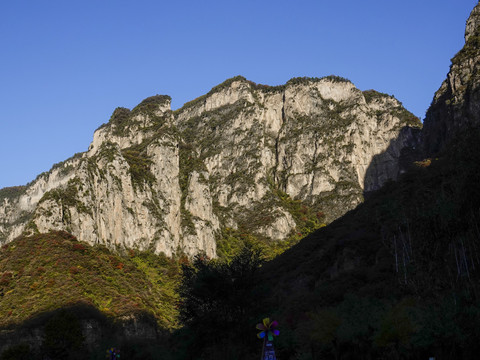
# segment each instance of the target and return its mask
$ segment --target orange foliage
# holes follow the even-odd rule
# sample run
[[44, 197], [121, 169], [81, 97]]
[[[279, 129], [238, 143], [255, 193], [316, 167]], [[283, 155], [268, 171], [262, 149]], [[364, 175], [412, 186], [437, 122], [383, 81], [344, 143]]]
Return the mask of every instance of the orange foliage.
[[69, 269], [69, 272], [72, 274], [77, 274], [81, 271], [77, 268], [79, 267], [73, 266], [72, 265]]
[[428, 159], [425, 159], [421, 161], [415, 161], [414, 164], [419, 167], [423, 167], [424, 168], [430, 166], [432, 161], [430, 158], [426, 158]]
[[73, 245], [73, 249], [75, 250], [84, 251], [86, 250], [86, 247], [82, 244], [78, 243], [74, 243]]
[[4, 272], [0, 278], [0, 286], [4, 286], [8, 285], [13, 276], [13, 273], [8, 271], [6, 272]]

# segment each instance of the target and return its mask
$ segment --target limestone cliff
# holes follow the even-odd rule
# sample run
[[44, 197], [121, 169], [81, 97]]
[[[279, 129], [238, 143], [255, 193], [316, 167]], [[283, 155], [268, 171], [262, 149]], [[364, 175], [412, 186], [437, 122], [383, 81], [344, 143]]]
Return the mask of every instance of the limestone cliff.
[[477, 4], [471, 13], [466, 25], [465, 38], [465, 46], [454, 57], [447, 77], [435, 95], [424, 122], [424, 146], [426, 155], [430, 156], [440, 151], [457, 135], [469, 127], [480, 125], [480, 58], [480, 4]]
[[44, 232], [52, 229], [65, 230], [92, 244], [99, 243], [130, 248], [149, 249], [169, 255], [180, 252], [190, 255], [204, 251], [210, 256], [217, 256], [217, 244], [233, 233], [255, 236], [267, 242], [282, 240], [316, 229], [322, 222], [330, 222], [356, 206], [363, 200], [363, 192], [376, 189], [389, 179], [395, 179], [400, 171], [399, 160], [401, 150], [407, 146], [415, 146], [420, 122], [393, 97], [370, 90], [362, 92], [346, 79], [332, 76], [321, 79], [294, 78], [282, 86], [271, 87], [256, 84], [241, 77], [232, 78], [214, 88], [207, 94], [174, 111], [170, 110], [170, 97], [157, 95], [146, 99], [132, 110], [117, 107], [108, 123], [96, 130], [88, 151], [58, 164], [24, 188], [0, 190], [0, 241], [7, 242], [23, 232]]

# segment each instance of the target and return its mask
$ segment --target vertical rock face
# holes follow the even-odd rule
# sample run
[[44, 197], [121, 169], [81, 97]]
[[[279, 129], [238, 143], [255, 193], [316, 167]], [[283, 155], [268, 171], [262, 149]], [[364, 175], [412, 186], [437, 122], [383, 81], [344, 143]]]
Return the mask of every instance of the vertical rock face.
[[68, 231], [84, 241], [131, 248], [148, 249], [170, 255], [181, 252], [192, 255], [202, 251], [213, 257], [218, 253], [217, 244], [229, 233], [235, 232], [254, 236], [265, 241], [278, 241], [315, 228], [340, 216], [363, 200], [363, 192], [376, 189], [389, 179], [395, 179], [400, 171], [399, 160], [401, 150], [417, 143], [417, 129], [422, 125], [393, 97], [370, 90], [362, 92], [346, 79], [332, 76], [320, 79], [295, 78], [282, 86], [272, 87], [255, 84], [241, 77], [230, 79], [175, 112], [171, 111], [169, 96], [156, 96], [146, 99], [132, 110], [117, 107], [109, 122], [97, 130], [88, 151], [65, 161], [23, 188], [0, 190], [0, 241], [9, 241], [24, 231], [31, 232], [59, 229]]
[[435, 95], [424, 122], [424, 146], [427, 157], [440, 151], [457, 135], [469, 127], [480, 125], [480, 56], [480, 4], [477, 4], [471, 13], [466, 25], [465, 38], [465, 46], [454, 57], [447, 77]]

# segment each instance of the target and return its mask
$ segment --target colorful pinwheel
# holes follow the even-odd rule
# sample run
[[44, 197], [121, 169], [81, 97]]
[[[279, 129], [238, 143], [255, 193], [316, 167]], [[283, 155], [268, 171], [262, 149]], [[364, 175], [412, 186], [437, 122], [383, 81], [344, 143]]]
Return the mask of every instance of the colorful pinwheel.
[[121, 358], [120, 357], [120, 350], [119, 350], [115, 348], [111, 348], [107, 350], [107, 359], [112, 360]]
[[280, 332], [278, 332], [280, 331], [274, 328], [278, 326], [278, 321], [274, 321], [270, 322], [270, 318], [265, 318], [262, 323], [257, 324], [256, 327], [258, 330], [262, 330], [261, 332], [257, 334], [258, 338], [262, 339], [266, 337], [269, 341], [273, 341], [273, 336], [278, 336]]

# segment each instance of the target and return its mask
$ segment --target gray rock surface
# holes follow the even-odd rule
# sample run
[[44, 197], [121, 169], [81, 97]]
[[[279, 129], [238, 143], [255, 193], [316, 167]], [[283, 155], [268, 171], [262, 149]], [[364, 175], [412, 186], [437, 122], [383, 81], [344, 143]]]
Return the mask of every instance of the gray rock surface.
[[217, 242], [226, 228], [253, 234], [266, 241], [281, 241], [299, 231], [299, 217], [288, 205], [297, 200], [306, 207], [325, 214], [324, 222], [331, 222], [363, 201], [363, 192], [376, 189], [389, 179], [395, 179], [399, 172], [399, 158], [402, 148], [416, 143], [416, 134], [409, 128], [422, 126], [394, 97], [372, 91], [362, 92], [347, 80], [333, 76], [320, 79], [296, 78], [279, 87], [258, 85], [239, 77], [228, 80], [205, 95], [174, 111], [170, 111], [170, 97], [158, 96], [146, 99], [133, 110], [117, 108], [108, 123], [96, 130], [89, 150], [58, 165], [12, 196], [0, 195], [0, 241], [8, 242], [23, 232], [44, 232], [53, 229], [69, 231], [83, 241], [115, 247], [137, 248], [171, 255], [181, 252], [191, 256], [201, 251], [212, 257], [217, 256]]
[[436, 93], [425, 119], [423, 132], [425, 156], [431, 156], [439, 152], [456, 136], [470, 127], [480, 125], [480, 48], [480, 4], [477, 4], [471, 13], [466, 25], [465, 38], [466, 42], [464, 47], [452, 59], [452, 63], [446, 79]]

